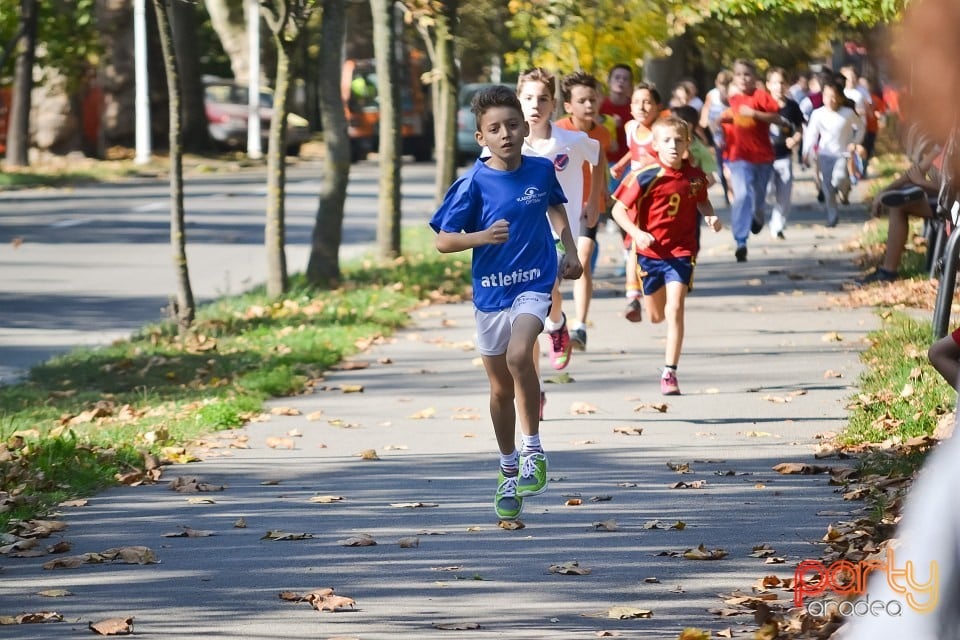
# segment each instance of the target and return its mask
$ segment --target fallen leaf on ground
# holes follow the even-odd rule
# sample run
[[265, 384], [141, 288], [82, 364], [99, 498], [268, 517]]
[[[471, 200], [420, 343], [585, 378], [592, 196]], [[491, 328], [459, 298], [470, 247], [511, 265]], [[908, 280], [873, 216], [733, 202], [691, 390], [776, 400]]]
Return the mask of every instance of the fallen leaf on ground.
[[481, 624], [474, 622], [452, 622], [450, 623], [434, 623], [432, 627], [440, 630], [474, 630], [481, 629]]
[[650, 409], [660, 413], [666, 413], [670, 407], [665, 403], [640, 403], [633, 408], [633, 412], [638, 412], [646, 409]]
[[73, 593], [65, 589], [50, 589], [37, 592], [37, 595], [44, 597], [65, 597], [74, 595]]
[[628, 427], [625, 426], [621, 427], [614, 427], [612, 432], [629, 436], [638, 435], [636, 436], [642, 435], [643, 431], [643, 427]]
[[681, 473], [690, 473], [691, 469], [689, 463], [683, 462], [684, 463], [668, 462], [666, 464], [668, 468], [676, 472]]
[[346, 499], [342, 496], [332, 495], [322, 495], [318, 496], [313, 496], [307, 501], [313, 503], [327, 504], [344, 501], [342, 500]]
[[419, 537], [405, 537], [400, 539], [399, 539], [398, 543], [401, 548], [415, 548], [419, 547]]
[[344, 393], [360, 393], [364, 391], [364, 386], [357, 384], [348, 384], [344, 385], [340, 385], [340, 390]]
[[612, 519], [606, 520], [594, 523], [593, 527], [595, 530], [604, 531], [615, 531], [619, 530], [616, 520]]
[[275, 541], [289, 541], [311, 539], [314, 537], [312, 533], [290, 533], [279, 530], [270, 530], [260, 538], [262, 540], [267, 539]]
[[309, 421], [315, 421], [319, 420], [323, 417], [324, 413], [322, 410], [317, 410], [306, 415], [306, 419]]
[[565, 506], [581, 506], [582, 504], [582, 499], [578, 498], [572, 498], [565, 501]]
[[690, 482], [685, 482], [681, 481], [670, 485], [670, 489], [699, 489], [704, 488], [707, 484], [707, 480], [695, 480]]
[[843, 378], [843, 373], [832, 370], [826, 370], [823, 375], [824, 379], [837, 378]]
[[710, 640], [710, 632], [694, 628], [687, 628], [682, 631], [677, 640]]
[[0, 616], [0, 625], [33, 624], [51, 622], [59, 622], [63, 620], [63, 616], [57, 612], [47, 611], [38, 612], [24, 613], [13, 616]]
[[549, 570], [550, 573], [565, 575], [587, 575], [591, 573], [592, 569], [580, 566], [578, 561], [570, 561], [559, 564], [550, 565]]
[[614, 606], [605, 611], [597, 613], [581, 614], [586, 617], [605, 617], [613, 619], [621, 620], [641, 618], [651, 618], [653, 614], [652, 610], [637, 608], [637, 607], [622, 605], [624, 606]]
[[788, 475], [792, 475], [796, 474], [807, 475], [826, 473], [831, 473], [833, 468], [821, 465], [814, 465], [803, 463], [780, 463], [771, 468], [781, 474]]
[[597, 412], [597, 407], [587, 402], [575, 402], [571, 404], [570, 411], [571, 415], [580, 415], [593, 414]]
[[436, 503], [414, 502], [403, 502], [401, 503], [391, 503], [390, 506], [394, 508], [428, 508], [440, 506]]
[[273, 407], [269, 410], [272, 415], [287, 416], [297, 416], [302, 415], [302, 412], [298, 409], [290, 407]]
[[171, 490], [181, 493], [211, 492], [224, 491], [227, 485], [214, 485], [207, 483], [200, 482], [198, 478], [192, 477], [177, 477], [170, 482], [169, 486]]
[[266, 446], [273, 449], [286, 449], [291, 450], [295, 449], [295, 444], [293, 438], [281, 437], [272, 437], [267, 437], [265, 442]]
[[408, 418], [415, 419], [426, 419], [435, 417], [436, 411], [434, 407], [429, 407], [413, 413]]
[[358, 534], [348, 538], [339, 542], [340, 546], [375, 546], [378, 544], [370, 534]]
[[525, 528], [525, 524], [519, 520], [501, 520], [497, 523], [499, 527], [506, 530], [520, 530]]
[[368, 449], [360, 452], [357, 456], [364, 460], [372, 461], [380, 459], [375, 449]]
[[133, 616], [126, 618], [113, 618], [89, 623], [89, 628], [97, 634], [106, 636], [115, 635], [127, 635], [133, 633]]
[[717, 560], [725, 557], [729, 554], [721, 549], [707, 550], [702, 542], [697, 548], [686, 550], [683, 554], [684, 558], [692, 560]]
[[182, 531], [162, 534], [162, 537], [187, 537], [191, 538], [200, 537], [207, 537], [216, 535], [213, 531], [207, 530], [197, 530], [185, 526], [181, 526], [181, 530]]

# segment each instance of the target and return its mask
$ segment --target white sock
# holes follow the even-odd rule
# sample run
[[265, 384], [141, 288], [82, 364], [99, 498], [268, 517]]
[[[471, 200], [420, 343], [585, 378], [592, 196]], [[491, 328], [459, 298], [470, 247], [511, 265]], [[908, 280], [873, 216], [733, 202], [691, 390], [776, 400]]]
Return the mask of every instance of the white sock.
[[547, 317], [544, 322], [544, 326], [545, 330], [549, 332], [556, 331], [560, 329], [564, 326], [566, 320], [564, 315], [562, 313], [560, 322], [554, 322], [551, 318]]
[[542, 447], [539, 434], [531, 435], [524, 435], [522, 437], [522, 450], [525, 452], [542, 451]]
[[505, 455], [501, 453], [500, 458], [500, 466], [502, 470], [517, 472], [519, 465], [519, 453], [515, 448], [514, 451], [510, 454]]

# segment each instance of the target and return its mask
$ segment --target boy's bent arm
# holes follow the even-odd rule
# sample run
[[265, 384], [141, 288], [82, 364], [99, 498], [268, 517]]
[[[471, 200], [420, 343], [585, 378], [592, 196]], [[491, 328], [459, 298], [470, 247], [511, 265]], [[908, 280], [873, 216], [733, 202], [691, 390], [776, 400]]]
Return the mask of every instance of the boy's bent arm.
[[721, 230], [722, 226], [721, 222], [714, 209], [712, 204], [709, 200], [705, 200], [702, 202], [698, 203], [697, 208], [700, 214], [704, 217], [704, 221], [713, 231], [717, 232]]
[[627, 212], [626, 206], [621, 202], [616, 201], [610, 214], [614, 220], [633, 240], [637, 247], [642, 248], [649, 246], [653, 240], [653, 236], [639, 228], [630, 218]]
[[509, 222], [503, 218], [495, 222], [488, 228], [480, 231], [468, 233], [438, 231], [435, 245], [440, 253], [451, 253], [458, 252], [489, 244], [501, 244], [509, 240]]

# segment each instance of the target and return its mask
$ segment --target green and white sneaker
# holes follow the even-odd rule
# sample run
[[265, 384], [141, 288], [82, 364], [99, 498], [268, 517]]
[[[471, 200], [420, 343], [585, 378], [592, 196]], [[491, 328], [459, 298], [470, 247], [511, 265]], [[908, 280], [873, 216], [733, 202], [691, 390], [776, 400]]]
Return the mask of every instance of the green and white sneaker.
[[532, 452], [528, 454], [520, 454], [520, 469], [516, 495], [520, 498], [542, 494], [546, 490], [548, 481], [547, 474], [548, 464], [546, 455], [542, 452]]
[[494, 503], [495, 514], [502, 520], [514, 520], [518, 518], [522, 511], [523, 507], [523, 500], [517, 495], [518, 476], [505, 476], [501, 468], [498, 475], [498, 486], [495, 494]]

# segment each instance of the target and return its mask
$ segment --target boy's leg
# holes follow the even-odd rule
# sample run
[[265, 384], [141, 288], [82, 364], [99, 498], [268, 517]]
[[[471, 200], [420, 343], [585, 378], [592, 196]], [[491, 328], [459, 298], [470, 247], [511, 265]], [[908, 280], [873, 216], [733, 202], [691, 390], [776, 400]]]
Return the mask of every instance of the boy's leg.
[[750, 181], [750, 163], [743, 161], [734, 161], [728, 163], [731, 175], [731, 184], [734, 195], [734, 199], [731, 205], [731, 229], [737, 248], [735, 255], [738, 261], [746, 261], [746, 247], [751, 227], [754, 205], [753, 200], [754, 194]]
[[596, 244], [595, 240], [588, 236], [579, 236], [578, 241], [578, 256], [583, 267], [583, 275], [574, 282], [574, 297], [576, 318], [571, 327], [571, 341], [573, 348], [580, 350], [586, 350], [586, 322], [590, 304], [592, 300], [593, 280], [591, 261]]
[[[493, 499], [495, 513], [500, 519], [510, 520], [518, 518], [523, 508], [522, 499], [516, 494], [519, 475], [519, 455], [515, 444], [516, 417], [514, 401], [516, 392], [513, 378], [508, 366], [506, 353], [491, 355], [483, 353], [485, 347], [492, 349], [500, 348], [500, 337], [509, 330], [509, 322], [505, 317], [502, 322], [494, 321], [484, 327], [478, 322], [478, 330], [481, 335], [478, 345], [490, 385], [489, 409], [500, 454], [499, 458], [497, 486]], [[483, 344], [492, 334], [494, 336], [489, 343]]]
[[665, 312], [667, 324], [667, 336], [665, 350], [665, 364], [661, 374], [661, 394], [669, 396], [681, 394], [677, 377], [677, 368], [681, 351], [684, 334], [684, 315], [685, 299], [688, 288], [687, 283], [675, 281], [668, 281], [664, 288], [666, 301]]
[[498, 446], [501, 454], [508, 455], [515, 451], [516, 414], [514, 401], [516, 390], [513, 378], [507, 364], [507, 354], [492, 356], [481, 356], [488, 377], [490, 388], [489, 409]]
[[775, 160], [770, 183], [774, 202], [770, 220], [770, 227], [771, 235], [775, 238], [784, 239], [783, 232], [788, 218], [791, 205], [792, 179], [792, 157], [788, 157]]
[[542, 324], [536, 316], [521, 312], [514, 320], [506, 357], [507, 366], [514, 381], [515, 393], [523, 444], [520, 454], [520, 472], [517, 488], [517, 496], [521, 498], [541, 494], [547, 489], [547, 459], [543, 451], [539, 436], [539, 380], [532, 360], [533, 344], [542, 329]]
[[687, 284], [681, 282], [671, 281], [660, 291], [665, 291], [665, 315], [667, 323], [667, 334], [665, 352], [665, 365], [677, 367], [681, 353], [684, 334], [684, 320], [685, 300], [688, 290]]
[[918, 201], [908, 203], [902, 207], [894, 207], [888, 208], [888, 234], [884, 259], [881, 266], [883, 270], [889, 273], [897, 274], [909, 231], [909, 219], [911, 215], [923, 218], [930, 218], [933, 212], [928, 200], [925, 198]]
[[821, 190], [824, 195], [827, 218], [827, 226], [832, 227], [837, 224], [839, 215], [837, 209], [837, 196], [833, 180], [833, 175], [835, 164], [843, 159], [834, 156], [820, 155], [818, 159], [819, 167], [819, 171], [821, 178]]
[[767, 190], [773, 170], [773, 164], [772, 163], [751, 163], [751, 173], [750, 177], [751, 187], [753, 191], [753, 205], [751, 227], [751, 233], [758, 234], [762, 229], [765, 223], [766, 215], [766, 198]]
[[562, 294], [560, 290], [560, 281], [556, 280], [551, 295], [551, 306], [548, 318], [545, 320], [543, 329], [546, 331], [549, 342], [549, 352], [552, 367], [557, 370], [565, 369], [570, 361], [572, 348], [569, 330], [562, 308]]

